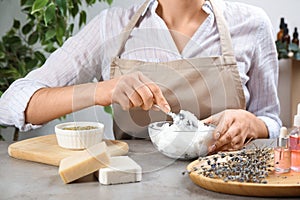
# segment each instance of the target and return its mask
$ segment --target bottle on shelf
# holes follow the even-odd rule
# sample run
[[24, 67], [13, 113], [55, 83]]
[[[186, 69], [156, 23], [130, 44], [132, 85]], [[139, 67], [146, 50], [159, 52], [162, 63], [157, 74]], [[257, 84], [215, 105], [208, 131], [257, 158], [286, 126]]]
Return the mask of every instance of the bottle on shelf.
[[283, 38], [282, 37], [282, 42], [286, 44], [286, 48], [288, 49], [290, 42], [291, 39], [290, 38], [288, 26], [289, 25], [285, 24]]
[[285, 18], [281, 17], [280, 22], [279, 28], [280, 28], [279, 32], [277, 34], [277, 39], [278, 41], [282, 41], [282, 39], [284, 34], [284, 30], [285, 24], [284, 19]]
[[289, 138], [289, 144], [291, 152], [291, 168], [293, 171], [300, 172], [300, 104], [299, 102], [297, 109], [297, 113], [294, 117], [294, 128], [291, 132]]
[[275, 165], [274, 165], [276, 173], [286, 173], [290, 171], [291, 165], [291, 152], [289, 148], [289, 139], [288, 132], [286, 127], [282, 127], [280, 130], [280, 135], [278, 139], [277, 137], [277, 145], [274, 149], [274, 159]]
[[299, 36], [298, 32], [297, 27], [295, 27], [293, 35], [292, 43], [297, 44], [295, 45], [299, 46], [299, 41], [298, 36]]

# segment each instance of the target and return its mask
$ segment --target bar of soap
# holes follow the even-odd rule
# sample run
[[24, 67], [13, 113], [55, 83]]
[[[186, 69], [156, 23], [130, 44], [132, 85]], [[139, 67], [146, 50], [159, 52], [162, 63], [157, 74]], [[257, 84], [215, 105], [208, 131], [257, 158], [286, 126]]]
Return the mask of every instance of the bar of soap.
[[106, 185], [115, 184], [128, 183], [137, 182], [141, 181], [142, 177], [142, 168], [133, 160], [127, 156], [118, 156], [114, 157], [111, 157], [111, 161], [109, 166], [105, 168], [102, 168], [98, 171], [97, 171], [95, 175], [97, 176], [100, 183]]
[[79, 152], [76, 155], [65, 158], [60, 162], [59, 171], [60, 176], [64, 182], [65, 183], [69, 183], [82, 177], [92, 173], [100, 169], [101, 168], [106, 167], [109, 165], [110, 159], [109, 155], [107, 154], [107, 150], [105, 142], [101, 142], [81, 152]]

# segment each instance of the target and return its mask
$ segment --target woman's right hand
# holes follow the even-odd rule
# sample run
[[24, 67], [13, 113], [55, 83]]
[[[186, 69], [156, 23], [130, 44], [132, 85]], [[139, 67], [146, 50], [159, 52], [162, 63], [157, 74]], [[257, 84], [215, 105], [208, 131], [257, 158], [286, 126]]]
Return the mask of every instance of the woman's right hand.
[[[98, 84], [98, 90], [97, 88], [98, 97], [96, 96], [96, 102], [98, 100], [101, 102], [96, 103], [100, 105], [109, 105], [112, 103], [118, 103], [125, 111], [133, 107], [140, 107], [145, 110], [148, 110], [152, 108], [153, 104], [157, 104], [166, 112], [170, 112], [170, 107], [157, 84], [156, 84], [140, 72], [134, 72], [136, 73], [127, 74], [111, 80], [100, 82]], [[110, 95], [102, 95], [107, 93]]]

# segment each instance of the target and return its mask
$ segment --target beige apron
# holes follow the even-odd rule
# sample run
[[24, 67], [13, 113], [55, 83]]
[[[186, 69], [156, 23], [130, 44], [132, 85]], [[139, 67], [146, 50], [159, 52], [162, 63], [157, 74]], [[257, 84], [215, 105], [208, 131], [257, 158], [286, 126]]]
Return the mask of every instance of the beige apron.
[[[232, 45], [230, 34], [223, 16], [215, 3], [215, 0], [210, 0], [215, 16], [219, 33], [222, 52], [222, 56], [184, 59], [167, 62], [147, 62], [136, 60], [131, 60], [121, 59], [120, 56], [123, 50], [131, 32], [140, 19], [143, 12], [151, 1], [147, 0], [136, 13], [132, 18], [124, 30], [120, 48], [116, 57], [112, 60], [110, 76], [111, 79], [128, 73], [139, 71], [156, 83], [161, 89], [171, 107], [172, 112], [178, 113], [181, 110], [187, 110], [193, 113], [200, 119], [202, 119], [226, 109], [245, 109], [245, 99]], [[148, 137], [147, 127], [151, 122], [158, 121], [168, 120], [164, 113], [156, 111], [145, 111], [139, 108], [134, 108], [127, 111], [122, 110], [121, 105], [113, 104], [114, 114], [114, 131], [116, 139], [121, 139], [128, 134], [133, 137], [144, 138]]]

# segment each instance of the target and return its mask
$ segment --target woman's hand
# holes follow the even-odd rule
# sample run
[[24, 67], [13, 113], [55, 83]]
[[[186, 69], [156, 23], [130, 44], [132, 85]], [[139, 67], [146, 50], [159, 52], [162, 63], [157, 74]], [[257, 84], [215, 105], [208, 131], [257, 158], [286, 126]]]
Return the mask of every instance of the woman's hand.
[[[98, 98], [96, 97], [98, 100], [97, 105], [108, 105], [112, 103], [116, 103], [120, 104], [123, 109], [127, 110], [133, 107], [140, 107], [145, 110], [148, 110], [152, 108], [153, 104], [157, 104], [166, 112], [170, 112], [170, 107], [168, 103], [162, 93], [159, 87], [155, 83], [145, 76], [140, 72], [134, 72], [136, 73], [127, 74], [122, 76], [115, 79], [111, 79], [111, 80], [98, 83]], [[105, 96], [107, 98], [103, 97], [103, 94], [109, 94]]]
[[215, 124], [216, 128], [213, 134], [216, 141], [213, 145], [209, 147], [209, 152], [212, 153], [219, 151], [232, 150], [237, 150], [243, 148], [244, 144], [247, 139], [264, 138], [268, 138], [268, 132], [267, 128], [262, 120], [261, 120], [251, 113], [247, 111], [239, 109], [229, 109], [214, 115], [208, 118], [203, 120], [204, 123], [208, 123]]

